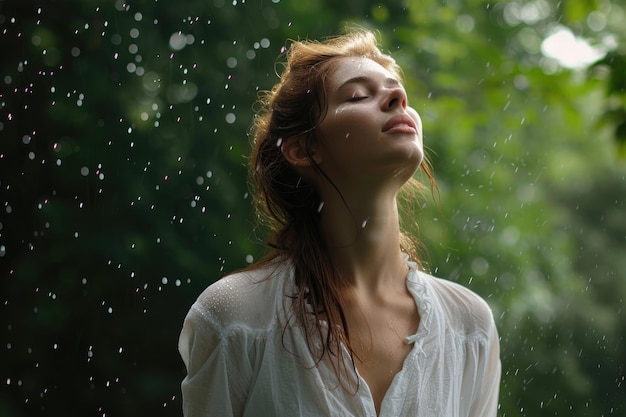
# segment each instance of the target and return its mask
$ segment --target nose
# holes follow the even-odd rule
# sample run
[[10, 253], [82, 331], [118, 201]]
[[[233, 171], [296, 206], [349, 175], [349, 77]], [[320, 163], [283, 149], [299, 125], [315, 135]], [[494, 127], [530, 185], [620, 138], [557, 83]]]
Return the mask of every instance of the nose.
[[402, 109], [406, 109], [408, 102], [407, 98], [406, 93], [402, 87], [399, 86], [395, 87], [389, 88], [387, 93], [384, 99], [381, 104], [382, 110], [387, 111], [395, 109], [397, 107], [401, 107]]

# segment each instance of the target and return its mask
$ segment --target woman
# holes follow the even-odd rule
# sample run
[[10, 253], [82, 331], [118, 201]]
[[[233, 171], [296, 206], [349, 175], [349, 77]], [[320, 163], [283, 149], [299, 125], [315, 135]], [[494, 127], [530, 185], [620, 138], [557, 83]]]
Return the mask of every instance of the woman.
[[226, 276], [207, 288], [188, 311], [178, 346], [188, 372], [182, 384], [184, 410], [186, 417], [269, 416], [464, 416], [487, 417], [496, 415], [500, 375], [499, 344], [493, 317], [485, 301], [457, 284], [432, 277], [421, 269], [414, 243], [401, 232], [397, 203], [400, 192], [420, 186], [411, 176], [421, 167], [435, 185], [423, 155], [421, 119], [409, 105], [395, 60], [379, 51], [373, 33], [360, 31], [321, 42], [294, 42], [289, 49], [286, 66], [279, 83], [260, 100], [261, 108], [254, 121], [250, 175], [260, 219], [270, 228], [268, 243], [271, 251], [267, 258], [245, 270]]

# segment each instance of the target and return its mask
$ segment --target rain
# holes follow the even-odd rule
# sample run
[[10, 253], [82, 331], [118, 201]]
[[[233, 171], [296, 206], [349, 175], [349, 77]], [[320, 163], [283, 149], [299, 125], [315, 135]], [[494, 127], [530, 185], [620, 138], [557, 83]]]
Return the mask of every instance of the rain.
[[[259, 94], [276, 84], [290, 39], [323, 38], [339, 33], [348, 24], [378, 30], [383, 46], [400, 64], [409, 98], [424, 122], [424, 146], [439, 188], [429, 190], [427, 177], [415, 175], [427, 187], [421, 196], [407, 204], [403, 227], [421, 237], [425, 264], [433, 274], [466, 285], [486, 299], [494, 313], [501, 340], [503, 374], [500, 395], [500, 416], [626, 416], [625, 376], [626, 218], [626, 34], [626, 9], [620, 1], [606, 0], [593, 5], [555, 0], [447, 2], [428, 0], [373, 2], [216, 0], [200, 1], [77, 1], [0, 0], [0, 47], [3, 52], [0, 79], [0, 289], [2, 337], [0, 416], [62, 415], [70, 408], [74, 414], [89, 416], [171, 415], [181, 412], [180, 383], [186, 373], [176, 347], [185, 312], [204, 288], [224, 275], [255, 262], [264, 254], [263, 227], [256, 227], [247, 180], [250, 129]], [[345, 138], [358, 144], [355, 134]]]

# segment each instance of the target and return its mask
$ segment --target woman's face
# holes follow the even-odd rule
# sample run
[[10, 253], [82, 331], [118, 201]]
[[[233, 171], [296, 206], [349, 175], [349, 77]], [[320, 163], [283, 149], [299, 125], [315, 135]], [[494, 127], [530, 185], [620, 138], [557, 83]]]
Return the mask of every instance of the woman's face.
[[408, 105], [406, 93], [402, 85], [391, 73], [379, 64], [367, 58], [352, 57], [339, 59], [335, 70], [331, 72], [326, 80], [327, 113], [319, 125], [316, 132], [321, 144], [317, 152], [322, 168], [334, 181], [368, 181], [387, 178], [401, 178], [403, 183], [413, 174], [423, 160], [422, 131], [422, 123], [418, 113]]

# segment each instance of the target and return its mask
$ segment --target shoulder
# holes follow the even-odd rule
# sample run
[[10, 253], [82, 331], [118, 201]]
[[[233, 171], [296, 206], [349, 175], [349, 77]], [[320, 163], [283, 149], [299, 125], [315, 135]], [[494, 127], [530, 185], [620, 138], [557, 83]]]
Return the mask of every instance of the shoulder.
[[480, 296], [471, 290], [457, 283], [430, 275], [419, 271], [420, 277], [432, 292], [433, 301], [446, 316], [449, 322], [457, 331], [461, 331], [467, 335], [475, 333], [479, 333], [486, 336], [492, 333], [495, 326], [492, 310], [486, 301]]
[[218, 327], [243, 326], [254, 328], [259, 327], [269, 326], [274, 319], [277, 305], [283, 301], [286, 289], [291, 281], [291, 265], [286, 262], [273, 262], [230, 274], [213, 283], [202, 292], [192, 306], [188, 315], [204, 321], [210, 321]]

